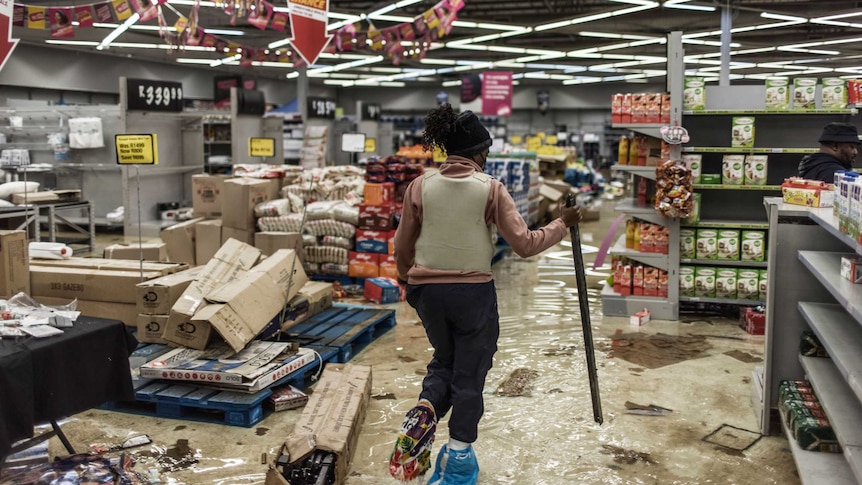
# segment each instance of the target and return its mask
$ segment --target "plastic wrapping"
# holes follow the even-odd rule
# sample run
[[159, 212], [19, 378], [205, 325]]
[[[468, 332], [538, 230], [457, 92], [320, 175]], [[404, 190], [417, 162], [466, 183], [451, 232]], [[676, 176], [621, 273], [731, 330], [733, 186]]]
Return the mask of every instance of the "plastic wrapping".
[[343, 248], [348, 250], [352, 250], [354, 246], [353, 240], [349, 238], [333, 236], [324, 236], [320, 238], [320, 242], [322, 246], [331, 246]]
[[325, 263], [348, 264], [349, 258], [349, 250], [344, 248], [329, 246], [314, 246], [312, 247], [305, 248], [306, 256], [306, 261], [313, 263]]
[[343, 203], [335, 206], [332, 211], [332, 218], [338, 221], [345, 222], [355, 226], [359, 226], [359, 207], [355, 205], [351, 205], [347, 203]]
[[328, 219], [333, 219], [333, 211], [336, 206], [343, 203], [341, 200], [336, 201], [325, 201], [313, 202], [309, 204], [306, 209], [306, 218], [308, 221]]
[[268, 201], [257, 204], [254, 209], [255, 215], [257, 217], [266, 217], [287, 215], [291, 213], [291, 203], [289, 199], [276, 199], [274, 200]]
[[691, 171], [684, 163], [676, 161], [669, 161], [656, 168], [656, 181], [657, 191], [655, 203], [655, 209], [663, 216], [669, 218], [685, 218], [690, 216], [694, 207], [694, 194], [692, 188]]
[[300, 232], [302, 228], [302, 214], [290, 214], [290, 215], [267, 217], [261, 217], [258, 221], [258, 226], [262, 232]]
[[315, 236], [335, 236], [349, 238], [355, 237], [356, 227], [348, 223], [337, 221], [333, 219], [322, 220], [308, 221], [306, 225], [306, 232]]

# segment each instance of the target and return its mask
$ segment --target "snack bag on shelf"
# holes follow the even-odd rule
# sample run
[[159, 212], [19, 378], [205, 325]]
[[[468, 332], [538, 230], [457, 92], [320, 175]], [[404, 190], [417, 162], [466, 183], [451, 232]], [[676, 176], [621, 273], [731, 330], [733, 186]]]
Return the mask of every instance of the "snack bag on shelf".
[[656, 170], [656, 180], [657, 190], [655, 202], [655, 209], [663, 216], [669, 218], [686, 218], [692, 213], [694, 197], [692, 190], [691, 171], [681, 162], [671, 160], [660, 165]]

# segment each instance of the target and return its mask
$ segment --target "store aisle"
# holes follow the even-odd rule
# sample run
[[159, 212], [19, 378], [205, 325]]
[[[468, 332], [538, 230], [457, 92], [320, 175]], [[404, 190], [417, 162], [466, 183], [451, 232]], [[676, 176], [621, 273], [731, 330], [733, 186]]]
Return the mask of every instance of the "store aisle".
[[[553, 485], [576, 484], [799, 484], [791, 454], [783, 437], [760, 437], [750, 402], [752, 369], [763, 359], [763, 338], [745, 334], [732, 320], [688, 318], [683, 322], [652, 322], [642, 328], [632, 328], [626, 319], [600, 317], [599, 282], [607, 276], [607, 268], [592, 272], [588, 280], [605, 423], [601, 426], [593, 423], [570, 246], [565, 243], [527, 261], [511, 255], [495, 267], [502, 326], [499, 349], [485, 389], [486, 411], [475, 447], [481, 468], [479, 484]], [[134, 434], [148, 433], [154, 446], [134, 450], [140, 472], [151, 469], [167, 484], [261, 484], [266, 470], [260, 455], [275, 452], [299, 415], [299, 410], [274, 414], [250, 429], [91, 410], [63, 426], [79, 451], [95, 443], [117, 443]], [[394, 484], [385, 466], [404, 413], [414, 405], [431, 351], [415, 312], [404, 303], [397, 306], [397, 326], [356, 356], [352, 362], [374, 366], [372, 395], [347, 485]], [[512, 398], [495, 395], [498, 387], [517, 368], [534, 377], [530, 394]], [[585, 245], [598, 244], [615, 214], [607, 205], [600, 222], [582, 225]], [[626, 413], [626, 404], [658, 405], [672, 411], [658, 416]], [[440, 426], [434, 453], [448, 440], [445, 425]], [[51, 441], [51, 455], [63, 452], [56, 439]], [[587, 262], [595, 259], [594, 248], [585, 248]]]

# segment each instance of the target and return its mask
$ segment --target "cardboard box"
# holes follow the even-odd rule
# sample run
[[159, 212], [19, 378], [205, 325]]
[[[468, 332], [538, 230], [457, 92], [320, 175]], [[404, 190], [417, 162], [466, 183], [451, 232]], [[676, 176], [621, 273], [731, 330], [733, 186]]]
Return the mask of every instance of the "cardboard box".
[[166, 243], [144, 243], [139, 245], [138, 244], [130, 245], [117, 244], [106, 247], [104, 251], [104, 259], [122, 259], [139, 261], [143, 252], [143, 261], [168, 262]]
[[268, 256], [280, 249], [290, 249], [295, 251], [299, 254], [302, 261], [302, 234], [295, 232], [259, 232], [254, 234], [254, 246], [261, 250], [262, 256]]
[[847, 104], [847, 97], [846, 80], [839, 78], [823, 78], [821, 92], [821, 109], [835, 109], [846, 108]]
[[209, 261], [222, 245], [222, 221], [218, 219], [199, 222], [196, 226], [195, 231], [195, 254], [196, 264], [199, 266], [205, 265]]
[[[80, 311], [82, 315], [112, 320], [117, 320], [123, 322], [126, 326], [135, 327], [137, 324], [137, 316], [136, 305], [128, 303], [121, 303], [76, 299], [77, 311]], [[43, 296], [33, 296], [40, 304], [51, 306], [64, 306], [69, 304], [73, 299], [67, 298]]]
[[288, 330], [292, 327], [332, 306], [333, 298], [333, 290], [332, 283], [313, 281], [309, 281], [302, 287], [297, 295], [292, 298], [283, 312], [283, 320], [281, 312], [258, 334], [257, 339], [268, 339], [283, 331]]
[[696, 231], [693, 229], [680, 229], [680, 259], [696, 259]]
[[737, 277], [737, 298], [743, 300], [759, 300], [759, 271], [757, 270], [739, 269]]
[[144, 272], [155, 273], [161, 276], [178, 272], [188, 269], [189, 265], [182, 263], [156, 262], [144, 262], [128, 260], [117, 260], [98, 258], [85, 258], [74, 257], [64, 260], [34, 260], [29, 264], [37, 266], [52, 268], [69, 268], [86, 269], [102, 271], [135, 271], [139, 272], [142, 268]]
[[43, 204], [69, 202], [76, 202], [81, 200], [81, 190], [52, 190], [54, 191], [33, 192], [12, 194], [11, 201], [15, 204]]
[[856, 284], [862, 283], [862, 258], [854, 257], [842, 256], [841, 259], [840, 274], [842, 278]]
[[758, 311], [753, 308], [746, 308], [741, 310], [740, 323], [740, 327], [748, 333], [754, 335], [764, 335], [766, 322], [765, 313]]
[[695, 297], [704, 297], [715, 298], [716, 292], [716, 272], [715, 268], [697, 267], [695, 270]]
[[744, 185], [745, 169], [745, 155], [740, 155], [724, 154], [722, 161], [722, 170], [721, 183], [725, 185]]
[[351, 251], [349, 254], [349, 276], [353, 277], [374, 278], [379, 277], [379, 267], [380, 255], [376, 253], [361, 253]]
[[220, 175], [197, 174], [192, 176], [192, 201], [194, 214], [199, 217], [204, 216], [210, 217], [215, 216], [220, 216], [222, 212], [222, 204], [224, 188], [224, 183], [230, 176]]
[[651, 315], [650, 311], [645, 308], [645, 309], [630, 316], [630, 325], [635, 327], [639, 327], [649, 323]]
[[690, 266], [681, 266], [679, 270], [679, 295], [685, 297], [692, 297], [696, 296], [695, 288], [695, 268]]
[[740, 260], [740, 230], [718, 230], [717, 247], [717, 260]]
[[205, 348], [210, 338], [209, 326], [198, 327], [191, 323], [191, 318], [198, 311], [207, 305], [205, 298], [210, 292], [248, 272], [257, 262], [260, 256], [260, 251], [253, 247], [232, 239], [225, 243], [189, 285], [173, 306], [171, 310], [165, 334], [165, 340], [191, 348]]
[[180, 262], [192, 265], [196, 265], [195, 250], [195, 228], [198, 223], [203, 221], [203, 218], [197, 218], [171, 226], [161, 231], [160, 236], [162, 240], [166, 243], [168, 261], [173, 262]]
[[[287, 438], [282, 447], [281, 454], [290, 456], [290, 464], [299, 465], [317, 449], [336, 453], [334, 484], [345, 483], [353, 458], [361, 426], [365, 419], [366, 410], [371, 393], [372, 375], [372, 367], [350, 364], [328, 364], [292, 432]], [[288, 483], [278, 469], [272, 468], [267, 472], [266, 485], [283, 485]]]
[[398, 277], [397, 264], [394, 256], [390, 254], [385, 256], [386, 257], [381, 256], [379, 264], [379, 273], [380, 277], [385, 277], [394, 279], [397, 281]]
[[697, 259], [701, 259], [710, 260], [717, 259], [717, 242], [718, 234], [717, 230], [711, 229], [698, 229], [696, 235], [696, 255]]
[[[60, 298], [123, 303], [135, 305], [137, 300], [137, 290], [136, 285], [142, 281], [142, 274], [138, 271], [123, 271], [97, 270], [82, 268], [74, 268], [52, 267], [34, 265], [30, 267], [31, 291], [32, 296], [46, 296]], [[162, 276], [158, 273], [144, 271], [143, 276], [143, 282]]]
[[221, 244], [223, 244], [231, 238], [249, 245], [253, 246], [255, 239], [255, 233], [254, 229], [247, 230], [243, 229], [238, 229], [230, 227], [222, 227], [222, 233]]
[[389, 205], [395, 203], [395, 184], [391, 182], [387, 182], [383, 183], [366, 183], [364, 187], [364, 203], [369, 205], [380, 206]]
[[766, 236], [764, 231], [748, 231], [744, 230], [741, 232], [740, 253], [742, 261], [754, 261], [761, 262], [766, 259]]
[[166, 327], [169, 315], [149, 315], [139, 314], [137, 320], [137, 332], [136, 337], [139, 342], [146, 343], [168, 344], [168, 343], [163, 337], [164, 331]]
[[765, 92], [765, 105], [766, 109], [785, 110], [789, 108], [790, 104], [790, 86], [789, 79], [785, 77], [772, 77], [765, 80], [766, 91]]
[[11, 297], [20, 292], [31, 294], [31, 283], [29, 271], [30, 262], [28, 248], [28, 240], [25, 232], [18, 230], [2, 230], [0, 234], [0, 297]]
[[387, 251], [389, 255], [394, 255], [395, 251], [395, 239], [397, 231], [393, 230], [388, 232], [387, 239]]
[[294, 250], [281, 249], [244, 274], [206, 295], [206, 300], [209, 304], [194, 314], [191, 323], [206, 333], [205, 325], [210, 325], [237, 353], [250, 343], [300, 290], [308, 280], [300, 262], [296, 261], [298, 255]]
[[364, 298], [374, 303], [383, 304], [396, 303], [400, 300], [401, 289], [397, 281], [387, 278], [370, 278], [365, 281], [364, 292]]
[[168, 315], [172, 307], [185, 290], [198, 275], [204, 267], [196, 267], [184, 271], [156, 278], [136, 285], [137, 291], [136, 305], [138, 314], [155, 315]]
[[737, 299], [737, 270], [732, 268], [721, 268], [716, 270], [716, 297], [720, 298]]
[[745, 185], [767, 185], [768, 161], [768, 155], [746, 155], [745, 160], [744, 169], [745, 173], [744, 180]]
[[816, 87], [818, 82], [817, 78], [795, 78], [793, 81], [793, 109], [816, 109]]
[[683, 110], [705, 110], [705, 85], [704, 78], [700, 77], [685, 77], [684, 81], [683, 102]]
[[834, 186], [823, 182], [796, 178], [785, 179], [782, 185], [782, 191], [783, 201], [788, 204], [808, 206], [809, 207], [832, 207], [834, 198]]
[[394, 218], [395, 210], [394, 205], [390, 205], [376, 206], [362, 203], [359, 207], [359, 220], [358, 229], [387, 231], [394, 229]]
[[355, 242], [355, 248], [357, 252], [388, 254], [389, 244], [389, 231], [373, 231], [360, 229], [356, 231]]
[[755, 141], [755, 118], [750, 116], [738, 116], [732, 118], [731, 147], [738, 147], [749, 148], [754, 147]]
[[262, 179], [238, 178], [226, 180], [224, 184], [224, 201], [230, 202], [222, 204], [222, 215], [223, 227], [253, 231], [255, 227], [255, 221], [254, 208], [257, 204], [278, 198], [279, 187], [280, 183], [279, 179]]

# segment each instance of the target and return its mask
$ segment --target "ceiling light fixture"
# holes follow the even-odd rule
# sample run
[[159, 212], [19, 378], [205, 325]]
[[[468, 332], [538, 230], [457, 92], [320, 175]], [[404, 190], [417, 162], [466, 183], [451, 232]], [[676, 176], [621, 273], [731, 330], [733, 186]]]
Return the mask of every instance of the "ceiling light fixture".
[[804, 17], [786, 15], [782, 14], [778, 14], [767, 12], [761, 12], [760, 17], [769, 19], [791, 21], [803, 23], [809, 21], [809, 19]]
[[716, 10], [714, 6], [691, 5], [686, 2], [691, 0], [666, 0], [662, 5], [666, 8], [681, 9], [699, 11], [713, 12]]
[[105, 37], [96, 47], [97, 50], [102, 50], [110, 47], [111, 43], [126, 31], [139, 20], [140, 17], [138, 13], [134, 13], [123, 23]]

